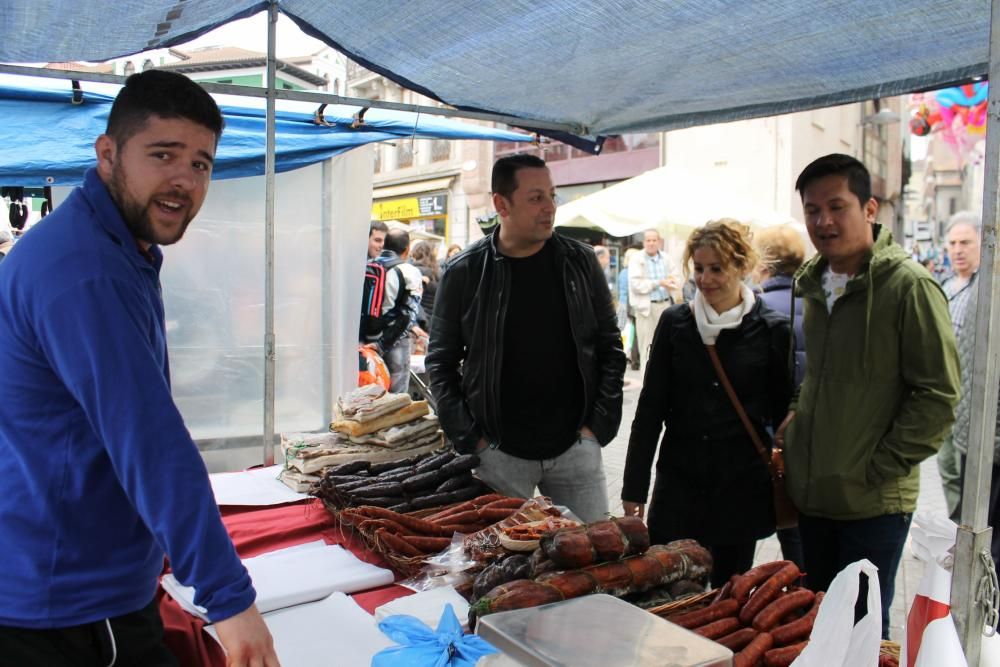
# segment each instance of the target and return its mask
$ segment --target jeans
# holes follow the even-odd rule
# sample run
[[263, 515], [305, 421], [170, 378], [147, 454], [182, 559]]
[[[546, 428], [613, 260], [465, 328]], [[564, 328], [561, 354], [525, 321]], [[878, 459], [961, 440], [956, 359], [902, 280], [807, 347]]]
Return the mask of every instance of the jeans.
[[536, 486], [541, 494], [551, 498], [554, 503], [568, 508], [584, 522], [591, 522], [607, 518], [609, 508], [601, 447], [597, 441], [588, 437], [581, 437], [565, 452], [554, 459], [532, 460], [512, 456], [491, 445], [479, 453], [480, 464], [476, 472], [480, 479], [499, 492], [514, 497], [530, 498], [534, 496]]
[[783, 559], [791, 561], [797, 565], [803, 571], [805, 571], [802, 549], [802, 542], [798, 527], [796, 526], [791, 528], [779, 529], [776, 532], [781, 548]]
[[954, 446], [951, 433], [945, 438], [937, 455], [937, 463], [949, 515], [954, 521], [959, 522], [960, 507], [962, 492], [962, 473], [960, 469], [960, 460], [961, 456]]
[[[866, 519], [845, 521], [819, 518], [800, 515], [799, 526], [805, 561], [806, 585], [815, 591], [826, 591], [834, 577], [845, 567], [851, 563], [866, 558], [878, 568], [882, 614], [882, 638], [888, 640], [889, 614], [894, 594], [894, 585], [897, 571], [911, 519], [910, 513], [884, 515]], [[864, 585], [859, 597], [862, 601], [867, 589]]]
[[408, 393], [409, 384], [410, 360], [412, 345], [412, 341], [409, 334], [405, 334], [398, 341], [385, 351], [384, 360], [390, 373], [390, 393]]
[[0, 626], [0, 667], [104, 667], [110, 664], [114, 655], [116, 665], [141, 665], [145, 667], [172, 667], [177, 665], [177, 660], [167, 648], [163, 639], [163, 628], [156, 599], [141, 610], [109, 619], [72, 627], [49, 629], [30, 629]]

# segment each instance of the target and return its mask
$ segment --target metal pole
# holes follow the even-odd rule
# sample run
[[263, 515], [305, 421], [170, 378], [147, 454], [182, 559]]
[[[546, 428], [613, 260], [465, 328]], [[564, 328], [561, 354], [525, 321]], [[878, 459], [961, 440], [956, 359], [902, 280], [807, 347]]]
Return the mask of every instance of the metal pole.
[[263, 465], [268, 466], [273, 465], [275, 430], [275, 346], [274, 323], [274, 213], [275, 191], [275, 115], [276, 109], [274, 92], [276, 88], [276, 25], [278, 18], [278, 2], [271, 0], [268, 9], [267, 61], [266, 70], [266, 140], [265, 163], [265, 295], [264, 368], [263, 437]]
[[1000, 0], [992, 0], [991, 13], [988, 116], [982, 226], [981, 261], [978, 273], [975, 352], [972, 369], [971, 418], [963, 494], [962, 515], [956, 543], [951, 598], [951, 608], [969, 666], [976, 667], [979, 663], [980, 651], [985, 612], [980, 600], [980, 582], [986, 572], [980, 554], [984, 551], [989, 555], [992, 530], [986, 525], [990, 490], [998, 392], [1000, 382], [997, 334], [1000, 330], [1000, 309], [994, 308], [992, 298], [1000, 286], [997, 246], [998, 179], [1000, 175], [1000, 23]]
[[[589, 135], [591, 130], [577, 123], [562, 123], [487, 112], [481, 112], [432, 106], [408, 104], [342, 96], [323, 91], [299, 90], [270, 90], [251, 86], [203, 82], [196, 82], [209, 93], [234, 95], [248, 97], [265, 97], [272, 96], [278, 99], [320, 104], [333, 104], [393, 110], [436, 116], [482, 120], [498, 122], [513, 126], [562, 131], [578, 135]], [[0, 63], [0, 73], [55, 79], [99, 82], [123, 85], [127, 76], [50, 69]]]

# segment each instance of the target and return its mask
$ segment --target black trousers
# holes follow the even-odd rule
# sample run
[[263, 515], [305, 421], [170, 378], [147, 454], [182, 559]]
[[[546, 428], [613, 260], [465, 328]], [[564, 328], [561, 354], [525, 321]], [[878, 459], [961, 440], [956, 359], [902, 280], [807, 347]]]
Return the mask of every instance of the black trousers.
[[[834, 578], [845, 566], [862, 559], [869, 559], [878, 569], [882, 615], [882, 638], [888, 639], [889, 615], [894, 593], [895, 578], [912, 517], [908, 513], [883, 515], [867, 519], [844, 521], [799, 515], [799, 529], [802, 542], [806, 576], [806, 585], [814, 591], [826, 591]], [[859, 592], [859, 604], [863, 607], [867, 594], [867, 582], [865, 578]]]
[[42, 630], [0, 626], [0, 667], [107, 667], [112, 664], [118, 667], [177, 667], [177, 660], [163, 642], [163, 626], [155, 600], [141, 610], [109, 619], [72, 627]]
[[735, 574], [743, 573], [752, 568], [756, 545], [756, 540], [733, 545], [705, 545], [713, 557], [713, 566], [710, 579], [712, 588], [720, 588]]
[[[991, 542], [991, 553], [995, 567], [1000, 568], [1000, 526], [996, 525], [1000, 517], [1000, 465], [993, 465], [989, 498], [989, 505], [987, 521], [987, 525], [993, 527]], [[959, 460], [960, 474], [959, 483], [964, 495], [964, 484], [966, 468], [967, 456], [956, 452]], [[951, 517], [956, 523], [960, 523], [962, 507], [962, 498]]]

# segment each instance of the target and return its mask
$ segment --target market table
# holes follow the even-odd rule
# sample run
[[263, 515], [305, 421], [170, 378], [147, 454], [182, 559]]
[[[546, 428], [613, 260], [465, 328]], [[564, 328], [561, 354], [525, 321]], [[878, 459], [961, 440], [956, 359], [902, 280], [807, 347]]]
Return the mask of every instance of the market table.
[[[247, 558], [284, 548], [320, 539], [329, 544], [339, 545], [363, 561], [381, 567], [392, 569], [382, 557], [368, 549], [355, 533], [340, 527], [332, 515], [314, 498], [291, 503], [261, 507], [255, 506], [221, 506], [220, 510], [227, 529], [241, 558]], [[205, 622], [189, 614], [160, 588], [158, 592], [159, 608], [164, 625], [165, 641], [182, 666], [201, 667], [225, 667], [225, 656], [218, 643], [204, 631]], [[368, 613], [386, 602], [413, 593], [409, 589], [393, 584], [351, 595], [355, 602]]]

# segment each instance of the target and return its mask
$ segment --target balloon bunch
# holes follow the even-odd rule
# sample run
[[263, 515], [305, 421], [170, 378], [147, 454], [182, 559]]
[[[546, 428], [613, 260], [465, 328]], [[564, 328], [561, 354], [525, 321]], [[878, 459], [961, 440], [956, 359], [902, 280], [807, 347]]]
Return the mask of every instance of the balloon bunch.
[[926, 136], [932, 133], [939, 133], [943, 140], [953, 147], [961, 162], [976, 160], [975, 146], [985, 138], [987, 111], [988, 82], [977, 82], [924, 94], [915, 94], [911, 96], [911, 106], [916, 110], [910, 121], [911, 132], [917, 136]]

